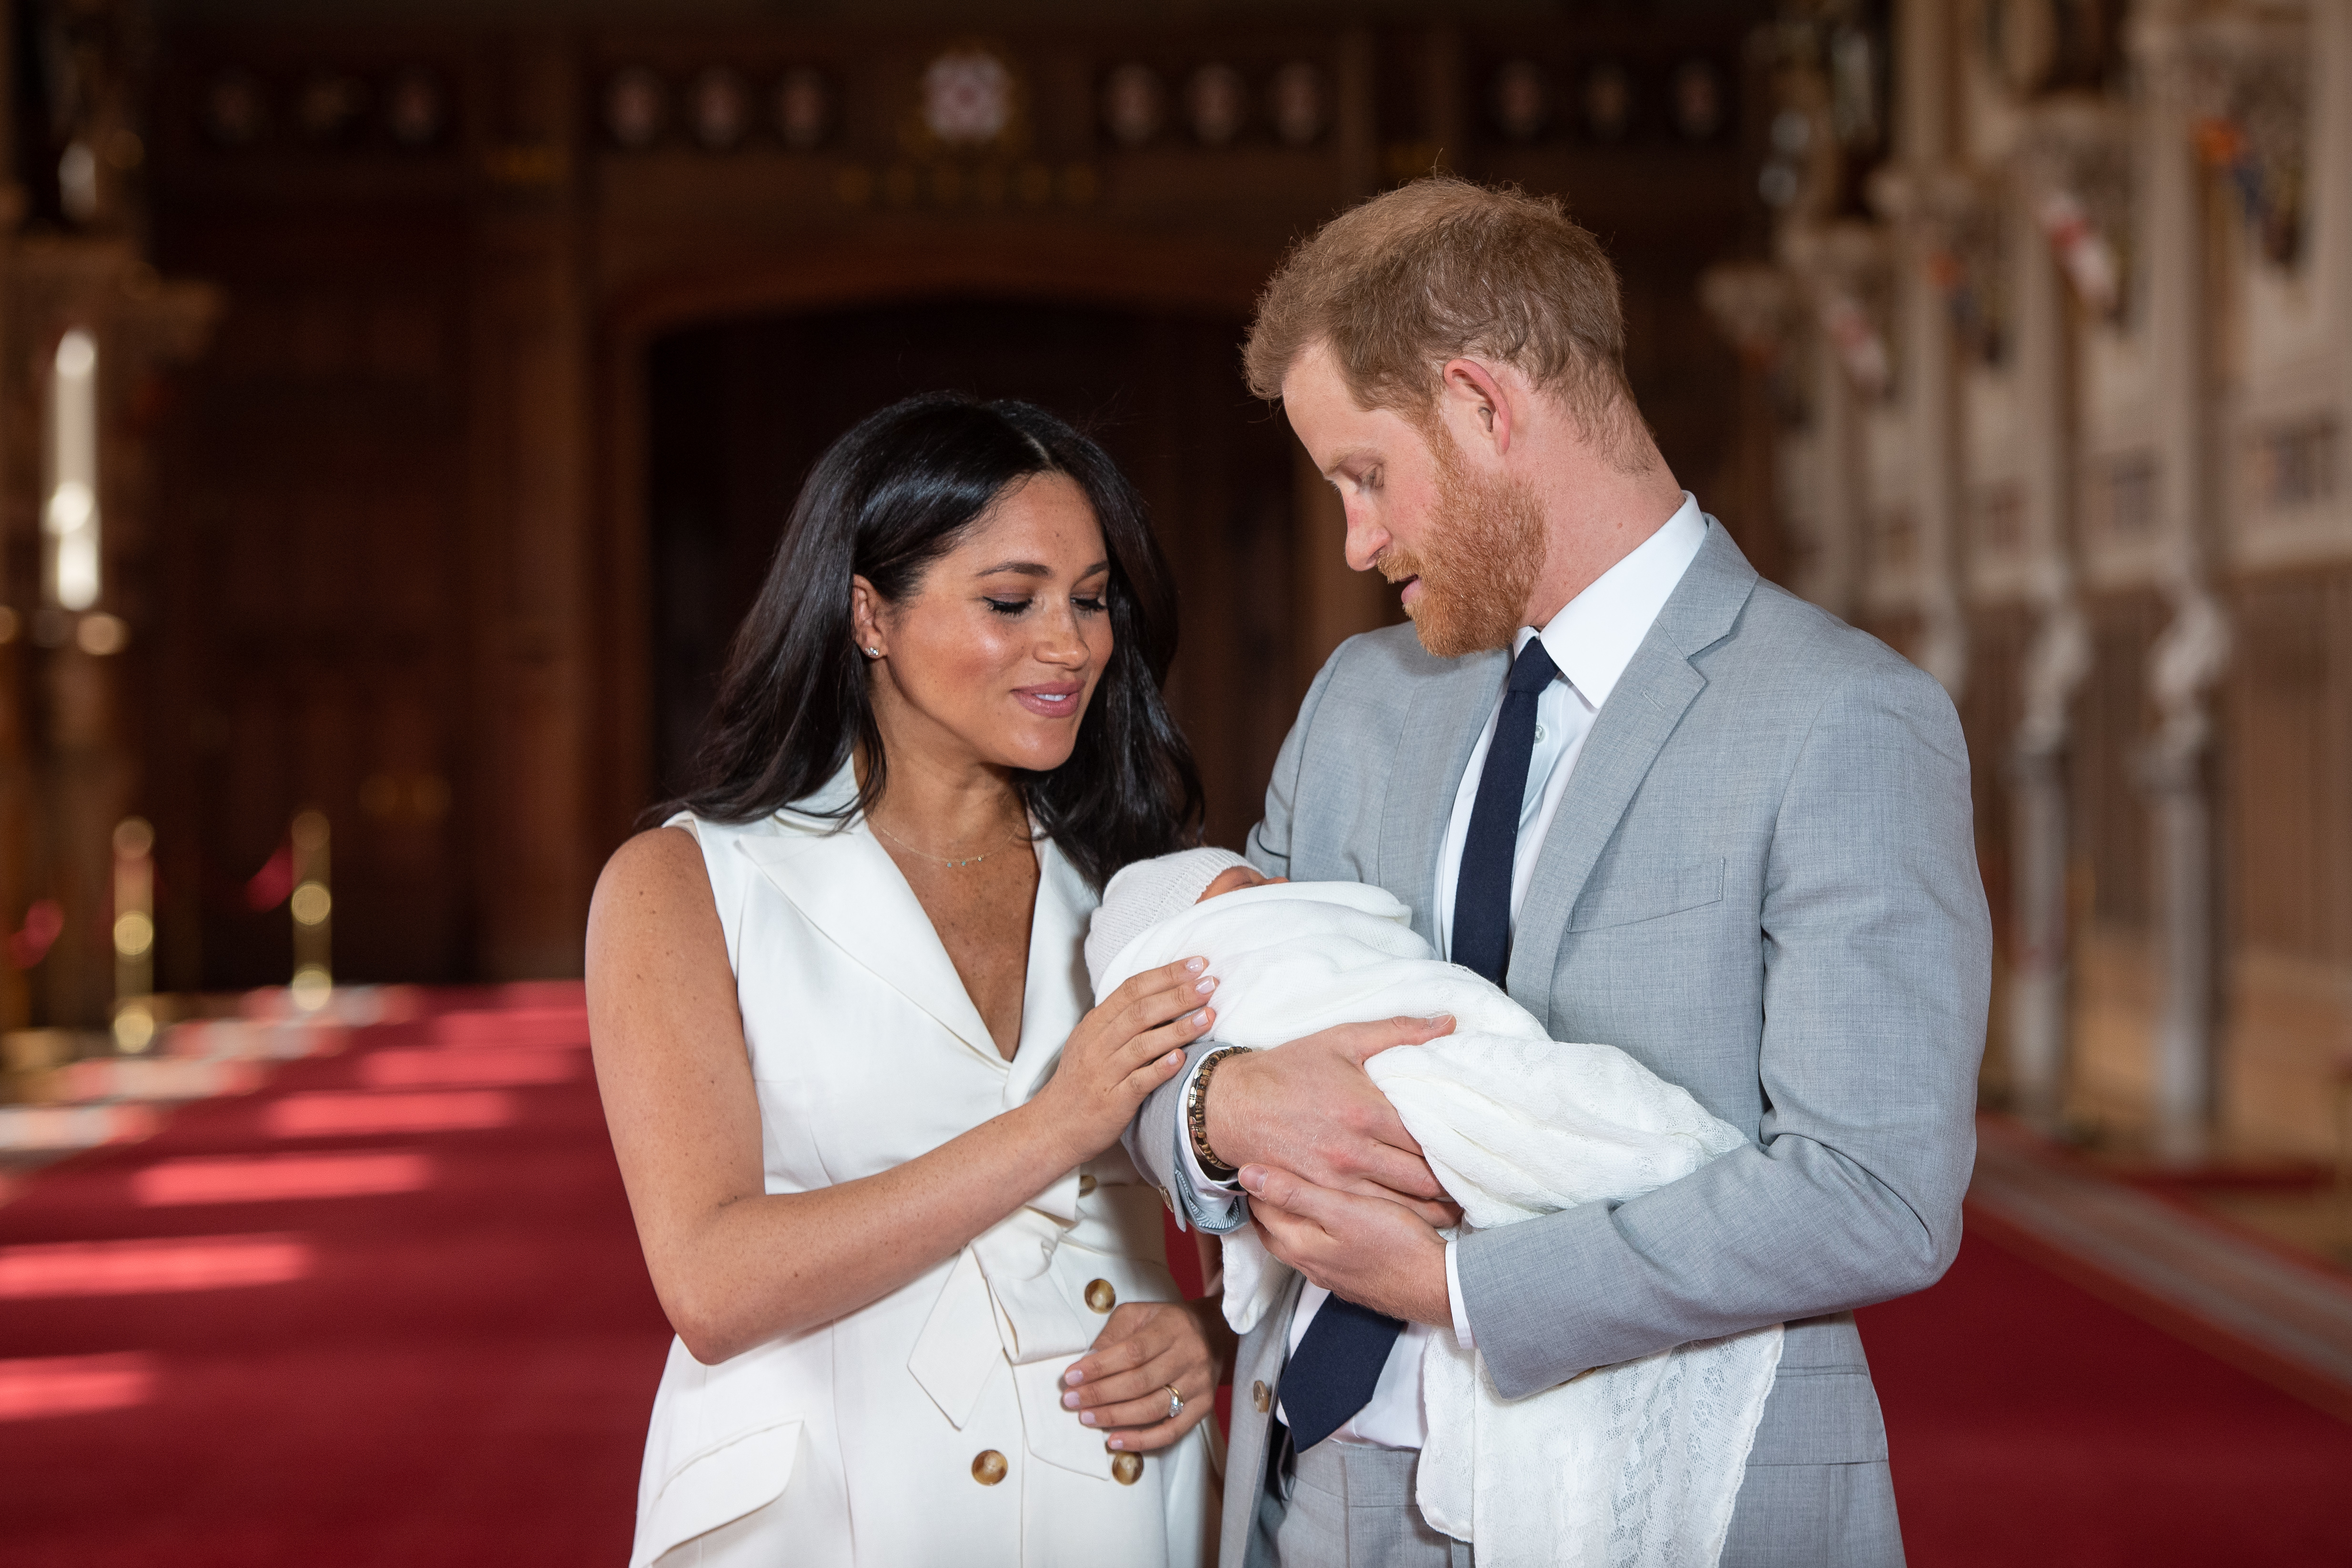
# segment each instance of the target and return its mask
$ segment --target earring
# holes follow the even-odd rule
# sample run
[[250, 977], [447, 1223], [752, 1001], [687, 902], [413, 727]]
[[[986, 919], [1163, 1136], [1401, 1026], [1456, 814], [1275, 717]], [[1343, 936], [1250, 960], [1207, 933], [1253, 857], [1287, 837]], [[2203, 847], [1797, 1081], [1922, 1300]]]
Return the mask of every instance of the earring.
[[865, 651], [870, 659], [878, 659], [881, 655], [881, 652], [878, 646], [869, 646]]

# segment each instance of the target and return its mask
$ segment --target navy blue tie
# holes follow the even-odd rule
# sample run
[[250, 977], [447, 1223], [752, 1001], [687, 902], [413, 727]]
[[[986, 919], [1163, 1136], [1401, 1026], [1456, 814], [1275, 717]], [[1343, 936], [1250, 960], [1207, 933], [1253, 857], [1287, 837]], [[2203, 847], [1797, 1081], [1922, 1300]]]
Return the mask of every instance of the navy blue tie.
[[[1514, 664], [1475, 796], [1457, 882], [1453, 926], [1453, 958], [1501, 985], [1508, 953], [1511, 883], [1517, 837], [1533, 745], [1538, 695], [1559, 672], [1538, 638], [1531, 640]], [[1285, 1369], [1280, 1395], [1297, 1450], [1312, 1448], [1353, 1417], [1370, 1400], [1403, 1322], [1334, 1295], [1318, 1311]]]
[[1460, 863], [1452, 923], [1451, 958], [1499, 986], [1504, 983], [1510, 945], [1511, 893], [1517, 837], [1534, 740], [1538, 695], [1559, 673], [1539, 637], [1530, 639], [1513, 664], [1478, 785]]

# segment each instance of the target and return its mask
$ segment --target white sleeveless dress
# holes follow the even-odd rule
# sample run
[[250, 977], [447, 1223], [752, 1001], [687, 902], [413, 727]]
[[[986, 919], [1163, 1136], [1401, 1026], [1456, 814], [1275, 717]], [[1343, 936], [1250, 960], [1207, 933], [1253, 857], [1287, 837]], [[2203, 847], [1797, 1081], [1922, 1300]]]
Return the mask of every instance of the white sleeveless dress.
[[[1217, 1537], [1213, 1418], [1122, 1482], [1099, 1434], [1060, 1406], [1058, 1377], [1105, 1326], [1105, 1283], [1117, 1301], [1180, 1299], [1164, 1264], [1160, 1198], [1116, 1144], [948, 1260], [866, 1307], [706, 1367], [674, 1341], [656, 1398], [641, 1479], [633, 1568], [756, 1565], [1197, 1568], [1212, 1560]], [[789, 810], [744, 826], [675, 818], [698, 839], [725, 935], [759, 1101], [766, 1191], [803, 1192], [888, 1170], [1030, 1099], [1048, 1074], [1088, 995], [1080, 943], [1097, 895], [1050, 841], [1042, 841], [1022, 1034], [1013, 1061], [1003, 1060], [910, 888], [860, 819], [848, 827]], [[846, 802], [855, 789], [846, 769], [806, 806]]]

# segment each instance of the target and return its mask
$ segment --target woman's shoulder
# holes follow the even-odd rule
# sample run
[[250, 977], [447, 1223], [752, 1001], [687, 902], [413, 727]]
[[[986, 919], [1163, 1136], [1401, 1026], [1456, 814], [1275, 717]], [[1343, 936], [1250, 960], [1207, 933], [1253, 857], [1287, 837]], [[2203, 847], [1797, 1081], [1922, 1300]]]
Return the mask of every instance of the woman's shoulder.
[[708, 895], [709, 878], [697, 826], [691, 819], [675, 819], [657, 827], [639, 832], [624, 841], [609, 857], [597, 883], [596, 898], [600, 904], [616, 895], [642, 896], [697, 888]]

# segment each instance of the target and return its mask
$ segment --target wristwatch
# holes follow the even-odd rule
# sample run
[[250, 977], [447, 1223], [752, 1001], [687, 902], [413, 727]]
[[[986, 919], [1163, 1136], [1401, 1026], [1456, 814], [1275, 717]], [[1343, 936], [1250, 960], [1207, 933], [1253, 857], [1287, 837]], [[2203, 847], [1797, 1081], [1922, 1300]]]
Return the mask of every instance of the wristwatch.
[[1225, 1046], [1207, 1053], [1201, 1060], [1187, 1093], [1183, 1111], [1192, 1150], [1204, 1175], [1216, 1183], [1234, 1181], [1238, 1168], [1218, 1158], [1206, 1134], [1206, 1099], [1209, 1083], [1219, 1063], [1227, 1057], [1244, 1053], [1248, 1048]]

